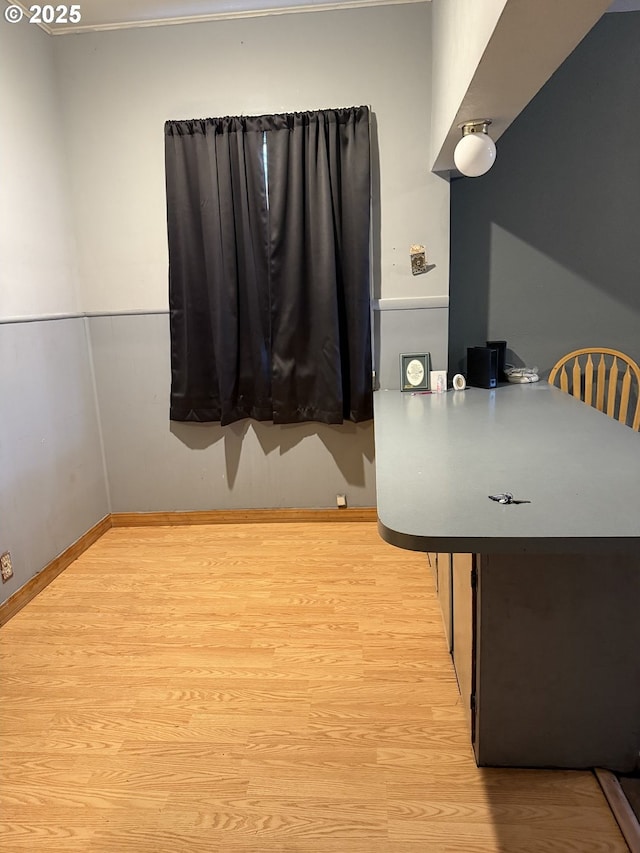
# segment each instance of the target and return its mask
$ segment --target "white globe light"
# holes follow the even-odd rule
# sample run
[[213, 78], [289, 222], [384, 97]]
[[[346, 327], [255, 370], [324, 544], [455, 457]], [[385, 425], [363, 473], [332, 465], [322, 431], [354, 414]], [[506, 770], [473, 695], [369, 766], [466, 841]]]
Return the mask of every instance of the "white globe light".
[[457, 144], [454, 153], [454, 162], [458, 170], [464, 175], [470, 177], [476, 177], [485, 174], [491, 167], [495, 161], [496, 151], [495, 143], [487, 133], [481, 132], [475, 132], [464, 135]]

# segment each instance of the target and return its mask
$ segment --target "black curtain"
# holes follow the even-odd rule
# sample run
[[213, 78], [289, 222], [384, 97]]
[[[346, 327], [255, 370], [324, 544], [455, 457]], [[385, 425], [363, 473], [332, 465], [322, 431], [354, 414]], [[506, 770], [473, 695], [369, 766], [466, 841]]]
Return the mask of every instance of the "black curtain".
[[172, 381], [170, 418], [174, 420], [231, 422], [248, 417], [280, 423], [361, 421], [372, 418], [369, 279], [370, 179], [369, 115], [366, 107], [303, 113], [169, 122], [165, 125]]

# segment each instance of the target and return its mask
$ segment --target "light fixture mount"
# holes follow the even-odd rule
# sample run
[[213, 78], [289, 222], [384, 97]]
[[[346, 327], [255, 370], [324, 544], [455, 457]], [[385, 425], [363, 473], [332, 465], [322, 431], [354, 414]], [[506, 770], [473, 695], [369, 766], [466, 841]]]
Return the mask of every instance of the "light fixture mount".
[[493, 122], [489, 119], [476, 119], [458, 124], [458, 128], [462, 130], [462, 135], [463, 137], [469, 134], [476, 133], [483, 133], [488, 134], [488, 127]]

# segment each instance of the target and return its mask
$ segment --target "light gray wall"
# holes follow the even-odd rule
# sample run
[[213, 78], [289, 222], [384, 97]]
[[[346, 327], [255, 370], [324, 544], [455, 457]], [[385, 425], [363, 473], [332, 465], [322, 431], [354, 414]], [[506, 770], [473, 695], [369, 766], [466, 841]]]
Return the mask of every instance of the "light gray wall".
[[[226, 21], [51, 38], [27, 23], [0, 26], [1, 110], [5, 123], [21, 135], [3, 134], [0, 162], [3, 265], [0, 270], [0, 550], [11, 549], [16, 577], [1, 590], [5, 599], [110, 510], [130, 511], [268, 506], [334, 506], [336, 493], [346, 492], [351, 506], [375, 504], [372, 425], [297, 426], [245, 423], [230, 427], [171, 424], [168, 419], [169, 343], [167, 309], [167, 268], [162, 124], [166, 119], [298, 110], [369, 103], [374, 119], [374, 293], [376, 297], [447, 297], [449, 256], [449, 183], [429, 173], [431, 8], [427, 3]], [[446, 309], [392, 313], [380, 323], [378, 357], [390, 382], [398, 379], [398, 352], [434, 348], [444, 357], [447, 330]], [[430, 272], [414, 278], [410, 273], [409, 246], [426, 244]], [[86, 311], [110, 314], [85, 321], [76, 315]], [[42, 314], [68, 319], [42, 320]]]
[[277, 425], [246, 420], [224, 428], [217, 424], [170, 423], [167, 405], [170, 383], [169, 319], [167, 314], [91, 318], [89, 322], [113, 512], [336, 506], [336, 493], [346, 493], [351, 506], [375, 506], [374, 451], [371, 424], [330, 426], [321, 424]]
[[[71, 192], [79, 249], [84, 311], [106, 312], [167, 309], [167, 254], [163, 124], [168, 119], [283, 112], [365, 104], [370, 105], [374, 122], [375, 296], [447, 295], [448, 289], [449, 239], [449, 184], [429, 171], [431, 64], [431, 3], [411, 4], [268, 16], [72, 35], [53, 39], [68, 155], [71, 165]], [[412, 276], [409, 255], [411, 244], [426, 244], [430, 269], [426, 275]]]
[[376, 311], [374, 315], [374, 329], [376, 340], [379, 342], [375, 365], [379, 389], [400, 389], [400, 353], [429, 353], [431, 357], [431, 370], [445, 370], [447, 366], [447, 335], [448, 309], [444, 307]]
[[69, 175], [54, 67], [52, 39], [25, 20], [17, 25], [0, 20], [0, 113], [4, 127], [0, 139], [0, 361], [0, 552], [10, 550], [15, 576], [0, 587], [0, 602], [5, 600], [109, 512], [109, 508], [85, 322], [84, 318], [37, 321], [38, 315], [77, 315], [79, 306], [75, 240], [70, 206]]
[[76, 311], [80, 308], [75, 241], [70, 200], [69, 168], [54, 63], [53, 39], [25, 18], [19, 24], [10, 24], [0, 17], [0, 113], [3, 129], [0, 139], [0, 248], [0, 319]]
[[108, 513], [109, 509], [93, 384], [84, 319], [0, 324], [0, 399], [2, 403], [0, 422], [0, 550], [11, 552], [15, 576], [0, 589], [1, 601], [5, 600]]
[[560, 356], [577, 347], [601, 345], [617, 348], [640, 360], [640, 123], [638, 96], [640, 89], [640, 12], [605, 15], [499, 141], [495, 167], [483, 178], [454, 180], [451, 186], [450, 370], [463, 368], [467, 347], [492, 339], [507, 339], [515, 362], [536, 365], [546, 374]]
[[[74, 167], [71, 182], [85, 310], [111, 315], [90, 321], [113, 511], [301, 506], [335, 506], [335, 495], [346, 492], [349, 505], [375, 505], [372, 424], [325, 427], [319, 424], [282, 426], [249, 422], [233, 427], [170, 424], [168, 417], [170, 367], [167, 317], [153, 313], [168, 308], [163, 122], [168, 119], [299, 110], [364, 103], [370, 105], [373, 117], [374, 294], [378, 297], [447, 296], [449, 183], [428, 172], [431, 6], [427, 3], [316, 13], [308, 13], [71, 36], [54, 40], [69, 158]], [[377, 359], [384, 361], [385, 375], [399, 383], [398, 356], [408, 342], [419, 352], [437, 343], [446, 360], [447, 308], [420, 312], [426, 322], [417, 322], [415, 312], [395, 312], [394, 323], [382, 323]], [[409, 248], [417, 242], [427, 245], [429, 273], [416, 277], [411, 274]]]

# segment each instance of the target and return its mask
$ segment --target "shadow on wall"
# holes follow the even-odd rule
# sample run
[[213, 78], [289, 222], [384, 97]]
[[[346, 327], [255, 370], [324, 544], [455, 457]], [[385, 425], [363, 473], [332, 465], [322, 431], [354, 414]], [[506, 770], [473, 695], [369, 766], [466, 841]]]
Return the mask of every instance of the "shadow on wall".
[[[265, 456], [278, 452], [279, 456], [283, 456], [298, 446], [315, 438], [319, 439], [326, 448], [346, 482], [351, 486], [362, 487], [366, 485], [366, 464], [371, 465], [374, 459], [374, 442], [371, 422], [360, 424], [346, 422], [340, 425], [329, 425], [318, 423], [309, 423], [282, 425], [245, 419], [230, 425], [170, 422], [170, 432], [184, 445], [191, 450], [203, 451], [223, 440], [227, 481], [230, 488], [234, 487], [240, 466], [244, 440], [251, 429], [254, 433]], [[309, 467], [309, 475], [313, 477], [313, 468]]]

